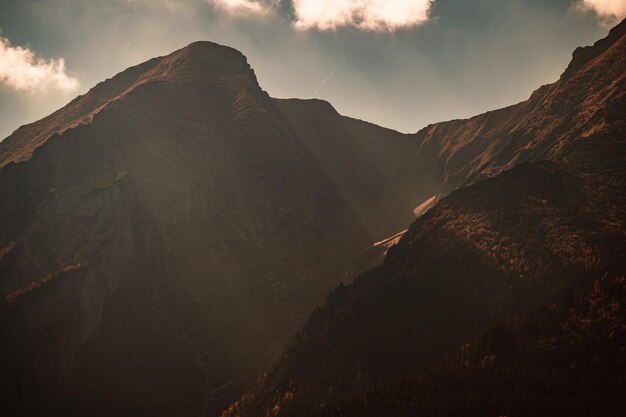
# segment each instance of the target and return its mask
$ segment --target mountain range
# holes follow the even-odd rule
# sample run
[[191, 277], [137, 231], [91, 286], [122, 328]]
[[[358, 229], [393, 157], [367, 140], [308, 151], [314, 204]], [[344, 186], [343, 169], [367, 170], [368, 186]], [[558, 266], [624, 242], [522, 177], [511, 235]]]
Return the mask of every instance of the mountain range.
[[7, 415], [198, 416], [291, 416], [617, 415], [624, 407], [626, 344], [625, 304], [626, 202], [626, 24], [624, 20], [593, 46], [578, 49], [558, 82], [537, 89], [527, 101], [469, 119], [435, 124], [408, 135], [340, 115], [329, 103], [319, 100], [274, 99], [262, 90], [245, 57], [236, 50], [209, 42], [196, 42], [167, 56], [152, 59], [103, 82], [48, 117], [22, 127], [0, 143], [0, 398]]
[[259, 379], [258, 385], [222, 415], [237, 416], [507, 416], [610, 416], [623, 414], [626, 368], [625, 273], [626, 107], [626, 20], [593, 46], [576, 50], [571, 64], [556, 83], [539, 88], [526, 102], [470, 119], [432, 125], [416, 135], [422, 140], [414, 168], [436, 174], [442, 198], [414, 222], [396, 245], [390, 248], [383, 264], [359, 276], [351, 285], [338, 287], [314, 313], [270, 371]]

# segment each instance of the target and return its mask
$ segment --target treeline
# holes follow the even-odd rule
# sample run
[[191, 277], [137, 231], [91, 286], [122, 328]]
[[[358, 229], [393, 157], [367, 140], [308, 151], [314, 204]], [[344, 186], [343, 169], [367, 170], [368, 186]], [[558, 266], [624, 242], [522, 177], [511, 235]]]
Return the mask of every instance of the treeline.
[[321, 393], [334, 388], [320, 386], [298, 387], [299, 398], [288, 392], [271, 410], [276, 416], [357, 417], [388, 417], [517, 416], [619, 416], [626, 410], [626, 333], [626, 280], [605, 278], [595, 282], [592, 289], [567, 306], [542, 306], [531, 313], [510, 320], [497, 323], [470, 343], [464, 345], [434, 366], [415, 376], [360, 384], [356, 375], [353, 393], [327, 403], [321, 402], [315, 411], [309, 402], [315, 398], [328, 398], [330, 393]]

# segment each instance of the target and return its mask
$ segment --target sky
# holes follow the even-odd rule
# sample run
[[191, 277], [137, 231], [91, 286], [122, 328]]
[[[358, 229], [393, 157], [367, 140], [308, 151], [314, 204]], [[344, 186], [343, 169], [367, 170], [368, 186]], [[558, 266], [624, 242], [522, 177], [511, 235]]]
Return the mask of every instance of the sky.
[[40, 119], [107, 78], [148, 58], [167, 54], [197, 40], [209, 40], [238, 49], [247, 56], [262, 87], [274, 97], [320, 98], [330, 101], [340, 113], [406, 132], [414, 132], [431, 123], [470, 116], [525, 100], [538, 86], [556, 81], [566, 67], [576, 46], [588, 45], [605, 36], [612, 25], [626, 16], [626, 0], [0, 0], [0, 140], [20, 126]]

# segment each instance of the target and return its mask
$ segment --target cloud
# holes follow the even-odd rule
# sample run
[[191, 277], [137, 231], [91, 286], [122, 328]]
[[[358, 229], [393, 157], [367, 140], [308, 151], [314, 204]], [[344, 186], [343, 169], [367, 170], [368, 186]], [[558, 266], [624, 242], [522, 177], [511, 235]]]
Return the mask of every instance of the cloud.
[[626, 0], [581, 0], [578, 6], [584, 10], [591, 10], [597, 13], [600, 17], [615, 20], [619, 19], [620, 20], [626, 17]]
[[276, 1], [260, 0], [210, 0], [208, 1], [218, 8], [233, 14], [248, 14], [259, 15], [264, 14], [273, 9], [275, 5]]
[[32, 93], [43, 92], [51, 90], [71, 91], [76, 89], [79, 84], [76, 79], [66, 74], [65, 64], [64, 59], [60, 59], [44, 60], [40, 58], [36, 58], [34, 52], [27, 48], [12, 46], [9, 41], [5, 38], [0, 37], [0, 83], [16, 91]]
[[304, 30], [313, 29], [324, 30], [334, 30], [340, 27], [352, 26], [362, 30], [377, 31], [393, 31], [398, 29], [415, 27], [427, 21], [434, 0], [293, 0], [295, 20], [294, 24], [297, 29]]
[[[341, 27], [352, 27], [368, 31], [393, 31], [398, 29], [415, 27], [428, 21], [431, 8], [435, 0], [290, 0], [293, 14], [293, 26], [299, 30], [309, 30], [314, 29], [322, 31], [335, 30]], [[281, 1], [277, 0], [207, 0], [217, 8], [236, 15], [262, 15], [277, 9]]]

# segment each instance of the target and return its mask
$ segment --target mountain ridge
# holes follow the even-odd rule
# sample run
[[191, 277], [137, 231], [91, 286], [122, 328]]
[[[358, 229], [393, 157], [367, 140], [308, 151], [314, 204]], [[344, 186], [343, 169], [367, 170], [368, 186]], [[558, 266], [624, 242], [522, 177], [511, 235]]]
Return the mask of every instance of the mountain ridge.
[[[7, 371], [0, 382], [2, 399], [11, 414], [54, 413], [104, 415], [112, 413], [194, 415], [219, 410], [236, 396], [250, 374], [276, 355], [316, 303], [352, 268], [351, 257], [374, 239], [394, 231], [401, 218], [411, 219], [411, 208], [399, 195], [372, 152], [361, 152], [355, 128], [329, 107], [289, 112], [290, 103], [274, 101], [260, 87], [244, 56], [230, 48], [202, 42], [124, 71], [43, 120], [22, 128], [0, 144], [3, 166], [0, 170], [0, 330], [5, 337], [0, 344], [0, 362]], [[364, 123], [358, 132], [370, 132], [370, 147], [379, 136], [400, 144], [393, 150], [380, 149], [391, 160], [413, 150], [412, 137]], [[50, 344], [41, 347], [36, 334], [47, 334]], [[129, 399], [128, 386], [142, 387]], [[129, 385], [114, 383], [122, 374]]]
[[[609, 39], [573, 59], [584, 64], [552, 85], [541, 87], [525, 102], [468, 119], [436, 124], [409, 135], [339, 115], [330, 103], [319, 100], [273, 99], [262, 90], [244, 56], [231, 48], [203, 41], [121, 72], [41, 121], [22, 127], [0, 144], [0, 329], [1, 400], [10, 415], [209, 415], [221, 411], [247, 388], [257, 371], [275, 358], [304, 322], [305, 326], [275, 366], [227, 415], [341, 415], [344, 401], [357, 409], [363, 404], [361, 385], [354, 389], [353, 380], [370, 382], [396, 371], [409, 374], [471, 339], [469, 355], [480, 364], [494, 346], [477, 347], [471, 338], [481, 331], [498, 333], [490, 306], [506, 320], [517, 320], [518, 307], [556, 301], [560, 321], [571, 328], [589, 319], [583, 303], [562, 301], [577, 294], [611, 304], [601, 293], [624, 268], [624, 151], [624, 37], [624, 21]], [[387, 253], [384, 263], [348, 285], [340, 285], [306, 323], [310, 311], [337, 284], [376, 261], [355, 259], [370, 245], [397, 234], [413, 221], [416, 207], [420, 217]], [[566, 340], [549, 322], [547, 335]], [[426, 344], [415, 327], [432, 333]], [[510, 336], [527, 341], [514, 325]], [[570, 306], [580, 320], [564, 318]], [[602, 284], [588, 283], [591, 272]], [[396, 400], [383, 391], [376, 391], [384, 399]], [[614, 356], [599, 358], [611, 366]], [[457, 368], [445, 368], [454, 380]]]
[[[579, 58], [573, 57], [575, 65], [570, 67], [558, 81], [541, 87], [534, 92], [528, 100], [505, 108], [488, 112], [468, 119], [434, 124], [416, 133], [422, 141], [422, 151], [416, 155], [416, 166], [425, 165], [427, 169], [414, 172], [413, 176], [425, 176], [428, 172], [439, 176], [439, 181], [444, 184], [442, 191], [444, 195], [462, 185], [490, 176], [521, 162], [548, 158], [559, 153], [561, 144], [577, 135], [590, 135], [601, 132], [578, 132], [576, 127], [585, 124], [602, 129], [602, 122], [623, 123], [618, 114], [601, 114], [603, 100], [619, 101], [624, 81], [623, 75], [619, 72], [624, 59], [620, 52], [623, 47], [626, 22], [621, 21], [604, 40], [598, 41], [596, 47], [588, 47], [595, 59], [603, 53], [604, 61], [599, 63], [606, 72], [596, 71], [594, 79], [584, 80], [588, 75]], [[585, 83], [590, 90], [580, 91], [575, 88], [580, 83]], [[599, 97], [603, 97], [595, 102], [597, 111], [587, 103]], [[428, 166], [427, 161], [440, 159], [436, 166]], [[424, 160], [425, 164], [420, 164], [420, 158]]]
[[[21, 127], [0, 143], [0, 167], [29, 158], [33, 151], [56, 133], [61, 133], [88, 121], [114, 101], [122, 98], [144, 83], [167, 79], [183, 78], [192, 79], [239, 75], [252, 77], [252, 82], [258, 84], [245, 56], [235, 49], [207, 41], [197, 41], [166, 56], [157, 57], [127, 69], [100, 83], [83, 95], [77, 97], [60, 110], [41, 120]], [[25, 146], [25, 137], [34, 136], [27, 149], [30, 153], [11, 155], [11, 149]], [[228, 62], [225, 66], [212, 66], [217, 60], [221, 63]], [[52, 120], [52, 126], [41, 128], [40, 126]]]
[[626, 132], [624, 120], [626, 105], [626, 20], [608, 38], [583, 53], [593, 58], [579, 66], [581, 52], [575, 53], [576, 69], [556, 83], [539, 88], [527, 102], [465, 120], [435, 124], [418, 133], [423, 143], [413, 160], [416, 177], [431, 172], [439, 195], [437, 203], [418, 217], [396, 245], [390, 247], [382, 265], [358, 276], [351, 285], [340, 285], [315, 312], [272, 367], [260, 377], [256, 387], [225, 411], [222, 416], [380, 416], [533, 415], [613, 415], [625, 407], [620, 392], [626, 384], [623, 371], [626, 343], [623, 277], [626, 272], [626, 214], [624, 208]]

